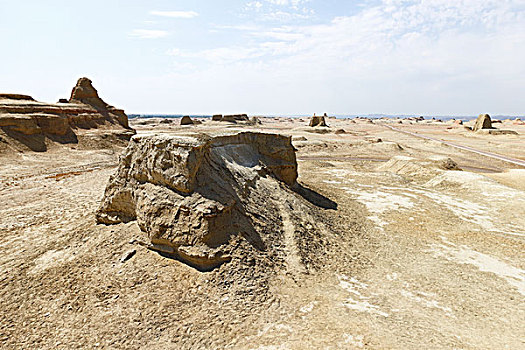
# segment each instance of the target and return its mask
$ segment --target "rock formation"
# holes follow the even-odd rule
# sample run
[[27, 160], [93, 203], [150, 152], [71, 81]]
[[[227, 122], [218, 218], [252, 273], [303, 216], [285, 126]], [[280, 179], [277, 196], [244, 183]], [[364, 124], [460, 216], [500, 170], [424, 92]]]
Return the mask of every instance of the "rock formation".
[[13, 100], [17, 100], [34, 101], [34, 100], [31, 96], [18, 94], [0, 93], [0, 100], [2, 99]]
[[184, 116], [181, 118], [180, 125], [193, 125], [195, 124], [193, 120], [188, 116]]
[[281, 222], [278, 206], [288, 198], [295, 198], [289, 188], [296, 186], [297, 170], [295, 151], [291, 143], [291, 138], [274, 134], [245, 132], [212, 136], [202, 134], [186, 136], [134, 136], [121, 158], [117, 172], [111, 177], [96, 217], [99, 223], [112, 224], [136, 220], [141, 230], [147, 233], [153, 249], [185, 262], [201, 270], [210, 270], [231, 259], [239, 239], [243, 239], [259, 249], [266, 245], [264, 237], [267, 226]]
[[478, 131], [482, 129], [493, 129], [492, 124], [490, 116], [487, 114], [481, 114], [477, 118], [473, 128], [473, 131]]
[[212, 117], [212, 121], [221, 121], [221, 120], [223, 116], [221, 115], [213, 115]]
[[318, 126], [325, 127], [327, 126], [324, 116], [315, 116], [311, 117], [309, 125], [310, 127], [314, 127]]
[[80, 78], [74, 88], [69, 101], [60, 100], [58, 104], [49, 104], [35, 101], [31, 96], [12, 94], [0, 94], [0, 132], [4, 133], [17, 145], [24, 145], [34, 151], [43, 151], [47, 149], [46, 140], [62, 143], [78, 143], [77, 135], [80, 130], [91, 129], [112, 130], [118, 138], [129, 139], [135, 132], [128, 126], [128, 119], [123, 110], [117, 109], [107, 104], [99, 97], [97, 92], [93, 87], [90, 80], [86, 78]]
[[110, 117], [110, 119], [115, 119], [123, 128], [129, 128], [127, 115], [121, 110], [107, 104], [99, 97], [96, 89], [92, 85], [92, 81], [85, 77], [79, 79], [75, 87], [73, 88], [69, 102], [72, 103], [82, 103], [93, 107], [102, 115]]
[[248, 115], [244, 114], [241, 114], [237, 115], [224, 115], [221, 119], [220, 121], [227, 122], [235, 123], [240, 122], [248, 122], [249, 120], [249, 119]]
[[253, 125], [261, 125], [262, 123], [260, 119], [254, 116], [251, 118], [250, 119], [250, 123]]

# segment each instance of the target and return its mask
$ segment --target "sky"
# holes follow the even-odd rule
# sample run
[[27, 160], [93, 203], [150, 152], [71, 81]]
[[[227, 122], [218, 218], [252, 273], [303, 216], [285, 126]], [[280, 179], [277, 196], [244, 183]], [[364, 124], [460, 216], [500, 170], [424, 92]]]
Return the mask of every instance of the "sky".
[[385, 114], [446, 115], [477, 115], [481, 113], [512, 115], [525, 115], [525, 0], [175, 0], [96, 0], [84, 1], [0, 0], [0, 92], [26, 93], [41, 101], [54, 102], [69, 95], [77, 79], [84, 76], [89, 77], [105, 101], [130, 113], [167, 114], [206, 114], [247, 113], [253, 115], [306, 115], [325, 112], [332, 115]]

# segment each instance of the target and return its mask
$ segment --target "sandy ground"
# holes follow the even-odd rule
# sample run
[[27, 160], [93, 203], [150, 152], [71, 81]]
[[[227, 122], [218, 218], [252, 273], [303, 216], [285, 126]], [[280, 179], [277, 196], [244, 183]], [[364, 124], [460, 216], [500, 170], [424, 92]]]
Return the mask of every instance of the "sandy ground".
[[[227, 127], [292, 134], [298, 157], [300, 182], [337, 203], [337, 209], [326, 209], [314, 242], [295, 235], [293, 225], [282, 210], [283, 248], [289, 255], [285, 269], [239, 281], [229, 277], [234, 264], [226, 264], [207, 274], [133, 244], [133, 240], [145, 238], [134, 223], [111, 226], [96, 225], [93, 217], [107, 182], [118, 162], [119, 148], [96, 150], [57, 146], [44, 153], [24, 152], [0, 154], [0, 264], [1, 292], [0, 347], [7, 349], [69, 349], [73, 348], [154, 349], [226, 348], [235, 349], [516, 349], [525, 347], [525, 168], [398, 132], [377, 123], [328, 120], [330, 133], [306, 127], [306, 121], [271, 118], [256, 127]], [[520, 135], [480, 135], [446, 123], [400, 123], [391, 126], [525, 161], [525, 126], [509, 123], [495, 126], [517, 131]], [[181, 127], [169, 124], [135, 124], [138, 133], [184, 132], [223, 128], [225, 124], [208, 122], [198, 126]], [[425, 168], [416, 161], [438, 155], [453, 158], [464, 171]], [[402, 169], [392, 167], [388, 160], [395, 156], [412, 157]], [[234, 267], [251, 273], [253, 263], [249, 260]], [[124, 263], [121, 258], [134, 250], [135, 254]], [[311, 256], [299, 257], [297, 251], [310, 251]], [[314, 249], [318, 241], [324, 250]], [[333, 133], [340, 128], [346, 133]]]

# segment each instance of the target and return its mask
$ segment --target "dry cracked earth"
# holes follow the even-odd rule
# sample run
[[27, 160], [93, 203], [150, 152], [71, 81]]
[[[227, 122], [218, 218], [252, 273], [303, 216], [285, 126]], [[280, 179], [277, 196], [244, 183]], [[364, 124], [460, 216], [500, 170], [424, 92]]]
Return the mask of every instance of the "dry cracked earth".
[[[298, 120], [264, 118], [258, 127], [228, 127], [292, 135], [297, 152], [300, 183], [335, 205], [317, 207], [303, 213], [291, 212], [277, 191], [268, 193], [268, 200], [280, 204], [279, 238], [274, 246], [282, 260], [272, 261], [262, 252], [250, 256], [240, 255], [210, 272], [201, 272], [178, 261], [167, 258], [136, 243], [145, 239], [135, 222], [111, 226], [97, 225], [94, 217], [109, 178], [116, 169], [121, 148], [115, 146], [97, 150], [54, 145], [45, 152], [2, 152], [0, 167], [0, 347], [7, 349], [68, 349], [87, 348], [128, 349], [513, 349], [525, 348], [525, 168], [398, 132], [376, 123], [329, 120], [330, 132], [322, 133]], [[403, 123], [398, 128], [525, 161], [525, 126], [507, 125], [520, 135], [479, 135], [441, 123], [414, 124]], [[184, 127], [152, 122], [142, 126], [135, 122], [138, 134], [210, 130], [224, 127], [220, 122]], [[451, 157], [462, 170], [444, 170], [428, 159], [435, 156]]]

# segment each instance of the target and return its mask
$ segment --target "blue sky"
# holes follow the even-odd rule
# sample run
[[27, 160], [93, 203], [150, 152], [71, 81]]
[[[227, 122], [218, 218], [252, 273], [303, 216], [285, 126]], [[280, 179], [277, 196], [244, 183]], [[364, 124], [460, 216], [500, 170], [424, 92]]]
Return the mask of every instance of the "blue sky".
[[27, 93], [41, 101], [52, 101], [68, 96], [78, 77], [89, 76], [105, 100], [132, 113], [177, 113], [200, 114], [224, 113], [275, 114], [308, 114], [312, 113], [349, 114], [381, 113], [396, 114], [474, 115], [481, 113], [523, 115], [525, 110], [525, 0], [376, 0], [348, 1], [292, 0], [112, 1], [14, 1], [0, 0], [0, 92]]

